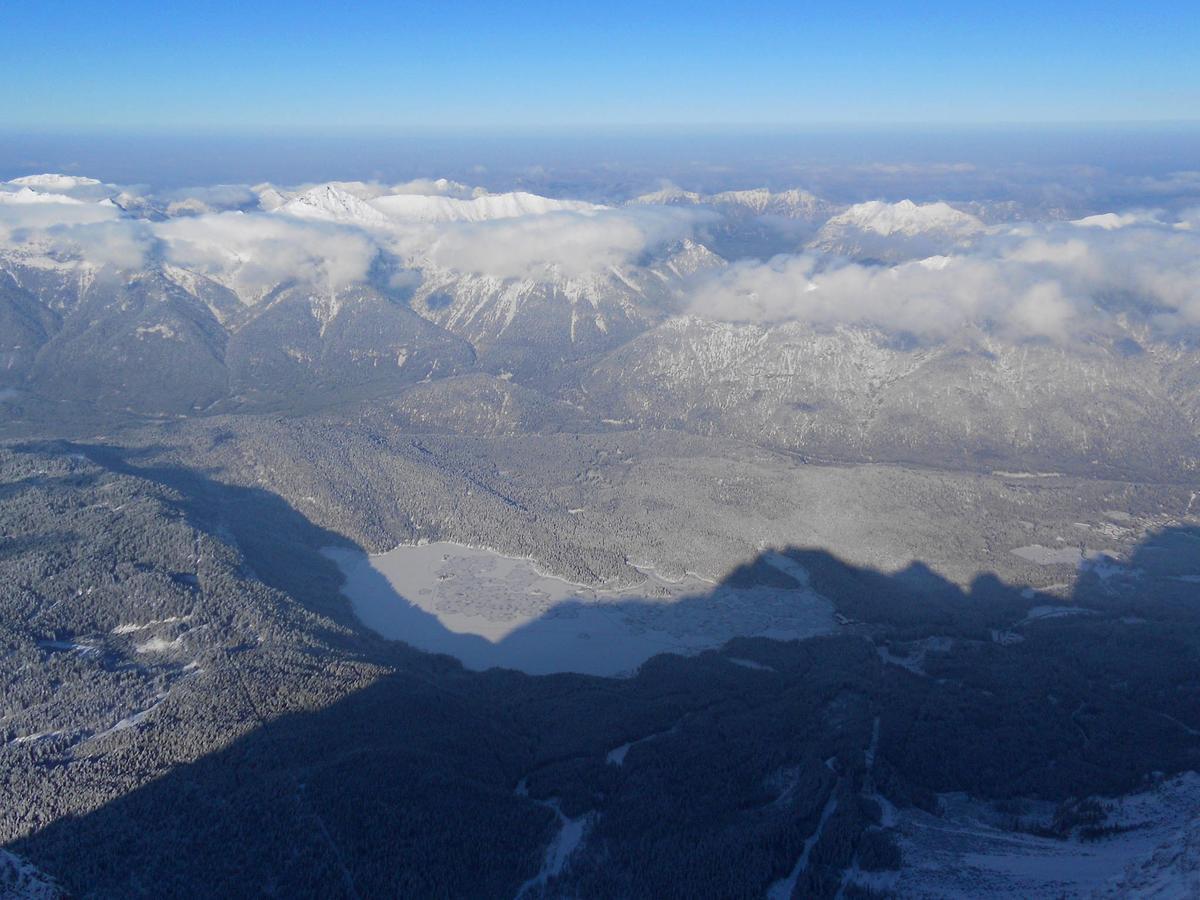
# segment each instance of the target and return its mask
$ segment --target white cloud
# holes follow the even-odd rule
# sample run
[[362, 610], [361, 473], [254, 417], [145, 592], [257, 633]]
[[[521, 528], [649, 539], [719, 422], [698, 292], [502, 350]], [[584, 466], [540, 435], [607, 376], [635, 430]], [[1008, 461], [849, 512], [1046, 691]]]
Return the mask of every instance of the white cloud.
[[290, 280], [306, 281], [333, 290], [364, 279], [378, 250], [377, 245], [365, 234], [357, 230], [324, 223], [304, 222], [267, 214], [247, 214], [232, 212], [177, 219], [155, 224], [155, 234], [162, 243], [165, 258], [178, 265], [221, 279], [246, 298], [252, 298], [280, 283]]
[[148, 223], [122, 219], [120, 209], [109, 203], [86, 203], [67, 198], [56, 199], [53, 195], [42, 195], [42, 203], [0, 203], [0, 246], [11, 248], [24, 248], [65, 258], [82, 259], [99, 266], [108, 265], [130, 268], [140, 265], [153, 240]]
[[41, 192], [27, 187], [23, 187], [14, 191], [0, 191], [0, 203], [15, 205], [34, 204], [48, 204], [73, 205], [83, 203], [65, 194]]
[[887, 268], [852, 264], [820, 271], [813, 256], [778, 257], [766, 264], [746, 263], [736, 265], [699, 287], [689, 308], [692, 313], [710, 318], [764, 322], [799, 320], [822, 326], [842, 324], [874, 326], [889, 332], [909, 332], [929, 338], [943, 338], [971, 323], [991, 323], [1014, 333], [1065, 339], [1075, 305], [1060, 289], [1024, 277], [993, 261], [963, 257], [937, 258], [935, 263], [915, 262]]
[[465, 184], [443, 178], [434, 179], [422, 178], [392, 185], [386, 192], [392, 194], [413, 194], [431, 196], [444, 196], [460, 199], [469, 199], [486, 195], [487, 191], [479, 187], [473, 188]]
[[32, 189], [61, 192], [82, 188], [90, 188], [101, 184], [100, 180], [79, 176], [74, 176], [58, 173], [44, 173], [18, 177], [10, 180], [9, 184], [28, 187]]
[[167, 215], [194, 215], [206, 212], [252, 209], [258, 205], [259, 197], [251, 188], [245, 185], [227, 184], [201, 186], [179, 189], [156, 195], [155, 199], [166, 207]]
[[184, 199], [172, 201], [167, 205], [166, 213], [169, 217], [192, 216], [213, 212], [212, 208], [205, 202], [195, 197], [189, 197]]
[[[56, 196], [51, 186], [90, 191], [99, 184], [81, 180], [78, 185], [57, 179], [0, 188], [0, 243], [121, 268], [136, 268], [148, 259], [161, 259], [220, 279], [251, 301], [281, 282], [298, 280], [335, 290], [365, 278], [381, 248], [398, 259], [408, 273], [428, 266], [504, 279], [574, 277], [632, 263], [671, 242], [692, 236], [698, 225], [720, 218], [713, 210], [687, 206], [561, 207], [557, 202], [522, 194], [478, 196], [464, 185], [438, 180], [385, 186], [364, 182], [339, 183], [341, 193], [379, 213], [380, 222], [338, 223], [267, 212], [213, 212], [216, 208], [253, 202], [266, 189], [224, 185], [174, 192], [170, 212], [189, 216], [158, 222], [132, 218], [111, 202], [79, 202], [78, 196]], [[820, 325], [861, 324], [938, 339], [968, 325], [981, 325], [1004, 335], [1045, 337], [1061, 341], [1107, 329], [1117, 315], [1134, 315], [1165, 334], [1200, 330], [1200, 210], [1173, 216], [1161, 211], [1134, 210], [1057, 223], [1026, 223], [991, 231], [961, 253], [887, 267], [831, 263], [813, 255], [785, 255], [766, 262], [746, 261], [700, 276], [694, 283], [689, 312], [713, 318], [767, 322], [798, 320]], [[435, 204], [471, 207], [484, 221], [425, 221], [385, 215], [372, 204], [390, 195], [401, 206], [418, 202], [417, 192]]]
[[1140, 214], [1121, 217], [1117, 228], [1064, 225], [1025, 225], [984, 241], [966, 254], [886, 267], [851, 264], [823, 270], [813, 256], [782, 256], [765, 263], [740, 263], [697, 285], [688, 311], [716, 319], [769, 322], [796, 320], [818, 325], [857, 324], [913, 333], [929, 339], [939, 339], [973, 323], [1013, 337], [1046, 337], [1060, 342], [1108, 328], [1117, 314], [1139, 316], [1163, 333], [1200, 328], [1200, 234]]
[[[505, 279], [571, 277], [629, 263], [664, 244], [691, 236], [697, 224], [717, 218], [713, 211], [652, 206], [614, 209], [581, 202], [555, 200], [521, 192], [494, 195], [448, 179], [423, 179], [389, 185], [372, 182], [332, 182], [296, 195], [295, 190], [229, 185], [179, 189], [155, 195], [151, 207], [143, 198], [121, 193], [116, 204], [109, 198], [116, 187], [91, 180], [47, 176], [30, 185], [9, 185], [0, 198], [0, 237], [9, 245], [39, 239], [42, 249], [86, 258], [95, 263], [133, 268], [153, 256], [221, 279], [249, 299], [286, 280], [308, 281], [335, 289], [364, 278], [381, 247], [411, 268], [432, 267]], [[49, 193], [50, 188], [109, 192], [100, 203]], [[13, 211], [2, 200], [19, 196], [40, 200]], [[165, 222], [135, 217], [164, 209], [170, 217]], [[279, 207], [275, 212], [241, 212], [241, 208], [260, 205]]]
[[1132, 211], [1124, 213], [1115, 213], [1111, 212], [1093, 215], [1071, 221], [1074, 226], [1113, 230], [1133, 225], [1146, 224], [1161, 224], [1157, 211]]
[[331, 187], [365, 201], [392, 195], [407, 195], [440, 196], [458, 199], [470, 199], [488, 194], [483, 188], [474, 188], [462, 183], [443, 178], [420, 178], [404, 182], [389, 184], [377, 181], [335, 181], [307, 183], [286, 188], [282, 188], [267, 184], [257, 185], [253, 190], [260, 194], [268, 189], [274, 190], [287, 199], [317, 188]]
[[110, 266], [119, 269], [136, 269], [142, 265], [155, 242], [154, 233], [147, 222], [112, 220], [103, 222], [68, 226], [55, 232], [55, 236], [61, 244], [62, 248], [96, 266]]
[[689, 237], [697, 224], [715, 217], [708, 211], [655, 207], [554, 212], [475, 223], [455, 223], [438, 229], [425, 255], [436, 267], [503, 278], [541, 278], [552, 274], [571, 277], [629, 263], [642, 254], [673, 241]]

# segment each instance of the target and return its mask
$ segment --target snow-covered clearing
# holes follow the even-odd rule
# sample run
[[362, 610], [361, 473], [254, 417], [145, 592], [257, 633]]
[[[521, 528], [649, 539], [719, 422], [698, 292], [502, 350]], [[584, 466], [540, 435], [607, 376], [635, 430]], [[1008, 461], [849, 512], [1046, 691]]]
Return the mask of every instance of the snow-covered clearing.
[[958, 795], [943, 798], [944, 814], [938, 817], [912, 808], [898, 811], [897, 827], [905, 864], [893, 888], [900, 897], [1020, 897], [1032, 900], [1066, 897], [1195, 897], [1200, 889], [1200, 774], [1186, 773], [1145, 792], [1103, 801], [1110, 811], [1106, 824], [1130, 829], [1089, 842], [1076, 837], [1062, 840], [1006, 830], [987, 805]]
[[814, 833], [807, 838], [797, 862], [787, 876], [771, 885], [767, 893], [767, 900], [790, 900], [798, 880], [807, 867], [809, 858], [820, 837], [827, 822], [836, 810], [837, 806], [836, 791], [832, 791], [823, 809]]
[[540, 803], [554, 812], [558, 820], [558, 829], [547, 847], [541, 868], [537, 874], [522, 885], [515, 896], [518, 900], [534, 888], [545, 884], [550, 878], [560, 875], [583, 840], [594, 819], [594, 813], [586, 813], [574, 819], [567, 817], [554, 799]]

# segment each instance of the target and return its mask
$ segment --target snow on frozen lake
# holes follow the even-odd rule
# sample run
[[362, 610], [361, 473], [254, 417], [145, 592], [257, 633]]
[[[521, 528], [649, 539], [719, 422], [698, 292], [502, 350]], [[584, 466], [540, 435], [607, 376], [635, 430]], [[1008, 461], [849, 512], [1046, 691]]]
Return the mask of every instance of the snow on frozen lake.
[[1013, 554], [1037, 565], [1079, 565], [1098, 551], [1082, 550], [1077, 546], [1070, 546], [1048, 547], [1041, 545], [1034, 544], [1013, 549]]
[[370, 555], [335, 547], [322, 552], [338, 564], [346, 579], [343, 589], [361, 622], [383, 636], [406, 642], [422, 650], [451, 654], [476, 671], [497, 666], [533, 673], [572, 672], [609, 676], [633, 673], [647, 658], [662, 652], [691, 653], [720, 645], [734, 636], [760, 635], [788, 640], [833, 631], [832, 604], [809, 590], [759, 586], [744, 588], [720, 587], [696, 577], [672, 583], [649, 571], [642, 586], [617, 592], [580, 585], [538, 571], [532, 561], [446, 542], [402, 546], [382, 554]]

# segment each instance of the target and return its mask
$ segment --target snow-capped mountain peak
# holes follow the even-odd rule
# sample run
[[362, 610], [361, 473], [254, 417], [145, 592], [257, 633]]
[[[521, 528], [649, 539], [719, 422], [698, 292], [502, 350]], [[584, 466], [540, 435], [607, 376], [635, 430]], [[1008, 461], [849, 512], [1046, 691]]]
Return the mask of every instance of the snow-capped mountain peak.
[[895, 203], [876, 200], [853, 205], [827, 220], [809, 246], [815, 250], [851, 258], [893, 262], [947, 254], [960, 244], [966, 243], [987, 230], [987, 226], [979, 219], [944, 202], [921, 204], [906, 199]]
[[931, 232], [949, 233], [963, 236], [985, 230], [985, 226], [980, 220], [941, 201], [925, 204], [917, 204], [908, 199], [893, 203], [877, 200], [853, 205], [828, 221], [826, 227], [837, 228], [854, 228], [886, 236], [895, 235], [911, 236]]
[[260, 208], [266, 211], [274, 211], [288, 202], [289, 196], [269, 182], [264, 182], [253, 186], [251, 190], [258, 198]]
[[485, 194], [468, 200], [438, 195], [404, 194], [390, 194], [373, 199], [372, 205], [393, 221], [410, 222], [475, 222], [542, 214], [561, 211], [596, 211], [605, 207], [582, 201], [553, 199], [521, 191], [499, 194]]
[[43, 173], [10, 179], [9, 184], [45, 191], [64, 191], [82, 187], [93, 187], [102, 184], [98, 179], [54, 173]]
[[376, 226], [389, 224], [389, 218], [368, 202], [333, 184], [324, 184], [303, 192], [277, 207], [278, 212], [301, 218], [342, 223]]
[[668, 186], [659, 190], [643, 194], [636, 197], [630, 202], [638, 204], [653, 205], [698, 204], [703, 202], [704, 198], [698, 193], [672, 186]]
[[[566, 211], [596, 211], [605, 207], [582, 201], [554, 199], [520, 191], [500, 194], [484, 194], [467, 200], [450, 196], [408, 193], [385, 194], [366, 199], [337, 184], [327, 183], [310, 189], [276, 206], [275, 212], [304, 218], [375, 227], [416, 223], [476, 222]], [[266, 185], [260, 193], [260, 201], [266, 209], [282, 194]]]
[[807, 191], [795, 188], [775, 193], [766, 188], [729, 191], [714, 194], [709, 201], [719, 206], [738, 207], [758, 215], [776, 215], [785, 217], [810, 219], [827, 214], [832, 211], [830, 204], [826, 201]]
[[770, 215], [799, 219], [818, 219], [830, 214], [834, 208], [830, 203], [805, 190], [795, 188], [779, 192], [773, 192], [766, 187], [740, 190], [733, 190], [707, 195], [685, 190], [672, 186], [667, 186], [660, 190], [635, 197], [630, 204], [676, 205], [711, 205], [722, 209], [727, 212], [743, 215]]

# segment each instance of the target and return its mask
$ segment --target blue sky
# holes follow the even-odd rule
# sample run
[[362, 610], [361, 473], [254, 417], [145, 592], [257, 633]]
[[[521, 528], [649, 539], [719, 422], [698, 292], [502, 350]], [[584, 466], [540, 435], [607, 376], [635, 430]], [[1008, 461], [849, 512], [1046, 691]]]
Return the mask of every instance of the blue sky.
[[1188, 121], [1200, 119], [1200, 18], [1194, 2], [1106, 3], [807, 3], [609, 2], [584, 3], [319, 3], [246, 0], [240, 3], [26, 2], [4, 3], [6, 46], [0, 69], [0, 105], [6, 130], [158, 130], [520, 129], [631, 126], [801, 126], [844, 124]]

